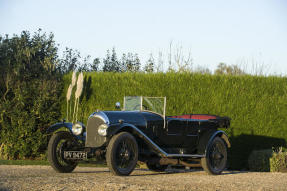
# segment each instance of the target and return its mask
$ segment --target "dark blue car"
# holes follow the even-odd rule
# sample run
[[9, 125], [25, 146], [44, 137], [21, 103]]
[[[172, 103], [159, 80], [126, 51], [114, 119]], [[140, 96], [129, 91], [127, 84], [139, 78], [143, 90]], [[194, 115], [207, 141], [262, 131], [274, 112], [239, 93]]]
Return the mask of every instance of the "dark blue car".
[[[72, 172], [78, 163], [83, 160], [88, 161], [92, 158], [100, 158], [105, 159], [111, 171], [117, 175], [129, 175], [134, 169], [138, 161], [145, 162], [150, 170], [157, 171], [165, 171], [168, 165], [184, 166], [191, 167], [203, 167], [205, 171], [211, 174], [219, 174], [225, 169], [227, 160], [227, 148], [231, 146], [228, 137], [224, 131], [217, 129], [222, 128], [228, 128], [231, 120], [227, 117], [221, 117], [214, 115], [209, 115], [189, 114], [174, 116], [165, 116], [166, 97], [157, 97], [125, 96], [122, 111], [98, 111], [91, 114], [88, 119], [86, 126], [79, 122], [74, 124], [63, 122], [52, 125], [47, 131], [51, 133], [65, 126], [69, 131], [58, 131], [52, 135], [48, 147], [48, 158], [53, 168], [59, 172]], [[118, 102], [116, 107], [120, 107]]]

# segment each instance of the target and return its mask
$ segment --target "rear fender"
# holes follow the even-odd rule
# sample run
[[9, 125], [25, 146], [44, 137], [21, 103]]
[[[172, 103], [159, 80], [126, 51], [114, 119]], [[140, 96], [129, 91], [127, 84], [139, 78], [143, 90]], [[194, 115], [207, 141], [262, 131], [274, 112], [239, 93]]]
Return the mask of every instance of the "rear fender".
[[212, 131], [208, 131], [204, 133], [204, 134], [200, 136], [198, 147], [198, 154], [200, 154], [205, 155], [206, 153], [207, 148], [211, 145], [212, 142], [215, 137], [221, 137], [224, 141], [229, 149], [231, 146], [229, 139], [227, 135], [224, 131], [218, 130], [214, 130]]

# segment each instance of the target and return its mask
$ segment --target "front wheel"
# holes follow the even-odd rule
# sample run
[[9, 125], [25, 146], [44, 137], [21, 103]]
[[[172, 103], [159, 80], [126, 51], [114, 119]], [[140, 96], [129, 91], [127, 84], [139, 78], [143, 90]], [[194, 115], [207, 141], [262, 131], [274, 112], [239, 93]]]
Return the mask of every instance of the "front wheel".
[[67, 150], [73, 146], [75, 142], [74, 143], [74, 139], [72, 136], [69, 132], [61, 131], [52, 135], [49, 142], [48, 147], [48, 159], [50, 163], [54, 170], [61, 173], [68, 173], [73, 171], [76, 167], [77, 166], [77, 162], [69, 160], [64, 159], [64, 151]]
[[221, 174], [221, 172], [225, 169], [227, 160], [227, 148], [225, 142], [219, 137], [215, 137], [212, 142], [208, 147], [206, 153], [206, 157], [202, 158], [201, 159], [201, 164], [204, 170], [209, 174], [216, 175]]
[[134, 169], [136, 165], [138, 158], [138, 146], [136, 141], [134, 137], [129, 133], [125, 132], [122, 132], [112, 137], [107, 148], [106, 158], [108, 166], [111, 172], [116, 175], [122, 176], [126, 176], [130, 174]]

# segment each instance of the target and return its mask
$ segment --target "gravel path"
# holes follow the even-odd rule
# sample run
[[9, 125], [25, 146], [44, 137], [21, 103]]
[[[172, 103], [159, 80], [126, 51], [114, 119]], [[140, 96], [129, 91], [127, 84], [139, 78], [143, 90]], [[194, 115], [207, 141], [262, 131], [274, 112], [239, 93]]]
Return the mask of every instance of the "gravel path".
[[65, 174], [57, 173], [49, 166], [26, 166], [0, 165], [0, 190], [68, 190], [66, 191], [75, 190], [130, 190], [134, 191], [139, 190], [217, 190], [287, 190], [287, 173], [268, 173], [246, 172], [235, 172], [227, 171], [222, 174], [224, 175], [214, 176], [207, 175], [204, 171], [178, 170], [170, 170], [164, 173], [157, 173], [143, 169], [136, 169], [130, 176], [126, 177], [113, 176], [109, 171], [108, 168], [86, 167], [77, 167], [73, 173]]

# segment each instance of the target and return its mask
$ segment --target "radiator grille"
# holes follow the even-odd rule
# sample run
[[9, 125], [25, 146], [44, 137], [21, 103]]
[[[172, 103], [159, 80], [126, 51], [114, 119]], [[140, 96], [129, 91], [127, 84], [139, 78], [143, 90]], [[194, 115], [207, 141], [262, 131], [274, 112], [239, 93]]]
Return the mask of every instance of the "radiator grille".
[[106, 123], [99, 117], [95, 116], [91, 116], [88, 121], [87, 125], [86, 140], [85, 146], [88, 147], [99, 147], [103, 145], [106, 140], [106, 138], [98, 134], [98, 128], [101, 124]]

